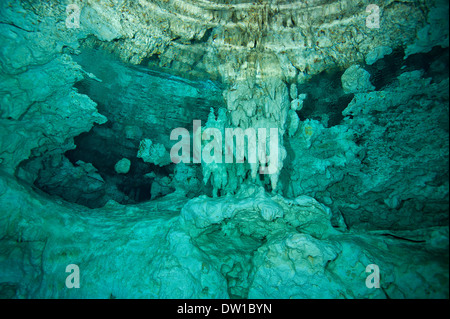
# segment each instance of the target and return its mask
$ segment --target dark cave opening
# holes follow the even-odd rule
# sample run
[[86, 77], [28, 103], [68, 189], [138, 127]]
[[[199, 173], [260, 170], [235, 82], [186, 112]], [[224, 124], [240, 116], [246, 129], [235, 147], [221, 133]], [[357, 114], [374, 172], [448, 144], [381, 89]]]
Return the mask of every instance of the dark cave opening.
[[[122, 141], [127, 140], [123, 137], [113, 135], [118, 133], [114, 132], [110, 121], [102, 125], [97, 125], [90, 131], [82, 134], [75, 138], [76, 148], [68, 151], [64, 154], [74, 166], [80, 160], [86, 163], [91, 163], [98, 171], [106, 183], [113, 183], [117, 186], [117, 190], [126, 195], [118, 202], [122, 204], [135, 203], [145, 201], [152, 199], [151, 192], [151, 186], [154, 178], [173, 174], [174, 169], [173, 165], [169, 165], [160, 167], [151, 163], [146, 163], [140, 158], [136, 157], [139, 146], [139, 141], [130, 140], [127, 145], [123, 145], [116, 143], [118, 140]], [[114, 166], [123, 158], [128, 158], [131, 163], [128, 173], [124, 174], [116, 172]], [[150, 178], [143, 178], [143, 176], [152, 172], [156, 177]], [[109, 131], [111, 135], [101, 134], [105, 130]]]
[[448, 77], [449, 63], [449, 47], [444, 48], [439, 46], [434, 46], [430, 52], [413, 54], [406, 59], [405, 63], [407, 70], [421, 69], [425, 72], [423, 76], [432, 78], [432, 83], [437, 83], [444, 79]]
[[[74, 139], [76, 148], [68, 151], [61, 155], [57, 156], [36, 157], [21, 164], [22, 169], [33, 171], [36, 163], [40, 163], [34, 186], [52, 196], [57, 196], [67, 201], [76, 203], [91, 208], [98, 208], [104, 206], [110, 199], [122, 204], [134, 204], [155, 199], [173, 192], [174, 188], [170, 184], [174, 171], [175, 164], [160, 166], [145, 162], [140, 158], [136, 157], [139, 141], [128, 147], [117, 145], [115, 141], [124, 139], [117, 136], [110, 138], [105, 138], [105, 130], [111, 131], [110, 122], [102, 125], [96, 125], [88, 132], [81, 134]], [[127, 155], [131, 163], [128, 173], [118, 173], [115, 169], [115, 164]]]
[[312, 119], [321, 121], [326, 127], [331, 127], [340, 124], [343, 119], [342, 111], [346, 108], [355, 95], [353, 94], [344, 94], [341, 84], [341, 77], [344, 71], [339, 69], [325, 70], [319, 74], [314, 76], [306, 83], [301, 85], [299, 91], [306, 94], [307, 96], [303, 103], [302, 109], [296, 112], [300, 120]]
[[382, 89], [393, 82], [404, 70], [402, 70], [404, 63], [404, 58], [405, 54], [403, 48], [397, 48], [390, 54], [385, 56], [377, 61], [371, 65], [364, 64], [364, 68], [371, 74], [370, 81], [377, 91]]
[[430, 52], [413, 54], [409, 56], [405, 59], [405, 53], [404, 48], [400, 47], [396, 49], [390, 54], [385, 56], [371, 65], [365, 65], [364, 68], [371, 74], [370, 81], [375, 86], [375, 90], [381, 90], [385, 87], [393, 83], [399, 75], [405, 72], [410, 72], [416, 70], [424, 70], [424, 77], [431, 77], [433, 82], [439, 82], [448, 75], [449, 61], [449, 49], [436, 46]]

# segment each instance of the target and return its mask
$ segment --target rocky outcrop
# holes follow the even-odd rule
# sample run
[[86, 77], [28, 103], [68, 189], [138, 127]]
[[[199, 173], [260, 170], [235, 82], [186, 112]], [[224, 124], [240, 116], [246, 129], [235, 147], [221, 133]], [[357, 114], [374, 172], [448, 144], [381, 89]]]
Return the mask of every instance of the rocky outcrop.
[[[245, 190], [231, 197], [213, 199], [202, 196], [189, 201], [184, 197], [171, 196], [136, 206], [130, 205], [124, 206], [111, 202], [102, 208], [93, 210], [50, 199], [18, 184], [14, 178], [3, 175], [0, 181], [0, 208], [9, 210], [9, 214], [0, 214], [0, 230], [2, 234], [0, 268], [0, 290], [2, 297], [15, 298], [288, 298], [448, 298], [448, 274], [442, 261], [448, 258], [448, 228], [430, 228], [407, 232], [343, 233], [336, 230], [330, 224], [330, 210], [310, 197], [302, 196], [289, 200], [279, 196], [269, 196], [263, 189], [249, 185]], [[370, 273], [365, 269], [372, 264], [378, 265], [381, 277], [380, 289], [368, 288], [366, 281]], [[77, 265], [81, 278], [79, 289], [67, 289], [68, 265]]]
[[125, 174], [129, 172], [131, 164], [130, 160], [126, 158], [123, 158], [116, 163], [115, 167], [115, 171], [120, 174]]
[[[20, 2], [11, 1], [1, 3], [1, 35], [2, 49], [0, 53], [1, 68], [0, 75], [2, 82], [0, 89], [1, 108], [0, 119], [1, 123], [0, 154], [1, 168], [12, 174], [21, 161], [50, 152], [62, 153], [74, 147], [72, 138], [90, 129], [94, 123], [104, 123], [107, 119], [97, 112], [96, 104], [86, 96], [77, 93], [72, 85], [87, 75], [80, 66], [73, 62], [70, 56], [62, 53], [64, 46], [76, 43], [78, 37], [66, 30], [55, 30], [56, 19], [51, 16], [44, 19], [34, 12], [22, 7]], [[22, 18], [24, 11], [28, 13]]]

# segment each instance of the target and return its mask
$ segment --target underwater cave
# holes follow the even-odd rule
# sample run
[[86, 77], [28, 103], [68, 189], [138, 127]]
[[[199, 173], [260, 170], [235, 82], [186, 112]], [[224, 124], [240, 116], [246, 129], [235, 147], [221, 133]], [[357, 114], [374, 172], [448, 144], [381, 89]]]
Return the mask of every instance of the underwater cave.
[[[13, 299], [99, 298], [206, 299], [386, 299], [449, 298], [449, 52], [448, 1], [404, 2], [378, 1], [377, 6], [383, 13], [377, 26], [369, 23], [370, 12], [365, 1], [199, 1], [195, 0], [157, 1], [7, 1], [0, 2], [0, 211], [0, 298]], [[84, 280], [67, 272], [74, 264]], [[370, 282], [368, 270], [374, 270]]]

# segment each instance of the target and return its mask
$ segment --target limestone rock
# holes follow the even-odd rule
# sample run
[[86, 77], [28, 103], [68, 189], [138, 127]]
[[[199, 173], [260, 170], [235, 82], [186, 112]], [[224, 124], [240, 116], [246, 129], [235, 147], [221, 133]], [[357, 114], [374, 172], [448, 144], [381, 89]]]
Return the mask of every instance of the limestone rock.
[[164, 145], [160, 144], [153, 144], [152, 140], [148, 139], [143, 139], [140, 143], [138, 152], [137, 157], [142, 158], [146, 162], [152, 163], [156, 165], [162, 166], [166, 165], [170, 163], [170, 158], [166, 149], [165, 149]]
[[114, 167], [116, 172], [120, 174], [125, 174], [129, 172], [131, 164], [130, 160], [126, 158], [124, 158], [122, 159], [116, 163], [115, 167]]

